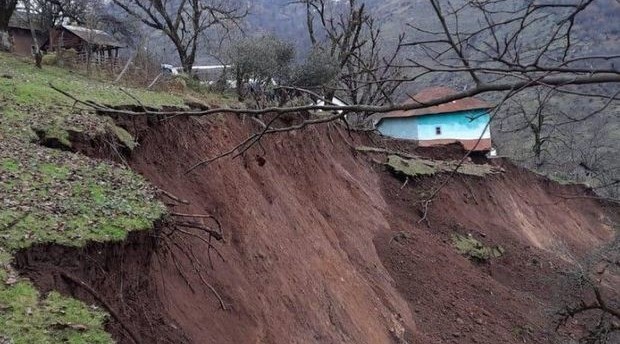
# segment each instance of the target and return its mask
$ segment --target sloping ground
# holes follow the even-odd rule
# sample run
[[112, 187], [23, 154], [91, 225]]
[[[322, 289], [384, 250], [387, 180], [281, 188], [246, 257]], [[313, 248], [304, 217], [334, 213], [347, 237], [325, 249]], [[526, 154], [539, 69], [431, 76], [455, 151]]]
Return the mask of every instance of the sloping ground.
[[[90, 301], [93, 296], [72, 288], [39, 265], [48, 262], [79, 276], [100, 293], [119, 312], [119, 318], [147, 342], [187, 341], [194, 343], [490, 343], [548, 342], [552, 336], [550, 310], [559, 303], [552, 295], [566, 292], [558, 273], [578, 257], [611, 237], [613, 228], [604, 208], [592, 199], [568, 197], [590, 195], [581, 187], [560, 186], [499, 160], [505, 172], [483, 177], [458, 175], [444, 187], [430, 207], [426, 221], [419, 222], [424, 212], [419, 202], [445, 175], [410, 179], [405, 186], [382, 165], [385, 158], [355, 151], [335, 127], [321, 127], [266, 138], [261, 146], [234, 160], [223, 159], [186, 175], [185, 170], [197, 161], [217, 154], [244, 139], [251, 121], [217, 118], [202, 120], [177, 118], [146, 128], [130, 160], [130, 165], [156, 186], [190, 202], [170, 205], [175, 213], [215, 214], [223, 224], [225, 242], [215, 244], [223, 260], [206, 243], [191, 236], [172, 235], [173, 246], [141, 239], [118, 246], [100, 246], [78, 251], [44, 246], [22, 253], [17, 262], [42, 290], [56, 289]], [[486, 245], [501, 245], [504, 255], [484, 263], [475, 263], [458, 253], [451, 240], [453, 234], [472, 235]], [[109, 330], [123, 342], [131, 342], [125, 329], [120, 328], [117, 319], [111, 319]], [[346, 138], [353, 146], [369, 144], [365, 138]], [[205, 268], [196, 273], [196, 263]], [[216, 294], [222, 296], [223, 310]]]
[[[71, 100], [50, 89], [50, 82], [66, 90], [106, 104], [126, 103], [131, 98], [117, 87], [58, 68], [48, 66], [39, 69], [6, 53], [0, 54], [0, 342], [17, 343], [110, 343], [113, 339], [103, 328], [109, 316], [105, 307], [93, 307], [77, 300], [61, 296], [57, 293], [42, 293], [23, 275], [16, 275], [14, 257], [18, 250], [46, 243], [80, 248], [90, 242], [122, 241], [130, 231], [152, 229], [154, 221], [161, 217], [166, 208], [155, 198], [155, 190], [139, 176], [126, 167], [95, 160], [82, 155], [47, 148], [42, 145], [74, 151], [71, 140], [78, 138], [88, 141], [96, 137], [105, 141], [105, 147], [132, 149], [133, 138], [109, 119], [81, 110]], [[162, 104], [182, 104], [183, 99], [174, 95], [130, 89], [148, 105], [156, 107]], [[44, 270], [56, 271], [55, 267], [47, 264]], [[72, 282], [72, 287], [79, 288], [78, 282]]]
[[[404, 239], [390, 244], [393, 237], [386, 233], [374, 239], [380, 256], [414, 311], [419, 328], [439, 342], [470, 343], [515, 343], [519, 342], [552, 343], [557, 334], [554, 329], [555, 312], [572, 300], [576, 288], [564, 277], [563, 272], [572, 269], [572, 264], [594, 247], [610, 240], [613, 232], [612, 221], [606, 214], [613, 214], [588, 196], [593, 195], [580, 186], [562, 186], [507, 163], [501, 163], [506, 173], [487, 176], [483, 179], [458, 176], [444, 187], [430, 207], [427, 215], [429, 226], [425, 221], [418, 225], [423, 213], [423, 207], [414, 212], [410, 205], [419, 201], [420, 194], [437, 186], [437, 180], [423, 180], [413, 188], [401, 188], [402, 182], [384, 179], [391, 211], [390, 223], [393, 230], [400, 228], [408, 234]], [[489, 246], [502, 247], [502, 257], [480, 264], [456, 255], [453, 240], [454, 233], [473, 237]]]

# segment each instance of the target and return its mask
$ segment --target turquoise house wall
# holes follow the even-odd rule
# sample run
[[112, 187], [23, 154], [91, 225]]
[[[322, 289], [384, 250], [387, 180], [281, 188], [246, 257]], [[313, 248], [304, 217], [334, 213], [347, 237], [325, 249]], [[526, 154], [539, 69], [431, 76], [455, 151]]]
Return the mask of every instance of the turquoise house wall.
[[386, 118], [380, 121], [377, 128], [382, 135], [389, 136], [394, 138], [403, 139], [407, 139], [418, 140], [418, 128], [415, 116], [407, 118]]
[[[486, 124], [491, 120], [487, 110], [483, 109], [473, 110], [439, 114], [432, 114], [414, 117], [392, 118], [385, 118], [381, 120], [377, 126], [378, 131], [383, 135], [401, 139], [424, 140], [451, 139], [471, 140], [480, 138], [484, 131], [483, 139], [491, 138], [490, 131]], [[437, 126], [441, 128], [441, 134], [437, 135], [436, 130]]]

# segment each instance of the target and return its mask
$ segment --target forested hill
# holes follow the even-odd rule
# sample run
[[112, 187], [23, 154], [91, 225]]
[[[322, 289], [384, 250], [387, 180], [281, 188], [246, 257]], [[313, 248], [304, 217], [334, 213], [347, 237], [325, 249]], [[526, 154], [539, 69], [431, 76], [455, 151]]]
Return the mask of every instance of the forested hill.
[[[309, 42], [306, 26], [305, 13], [305, 6], [290, 0], [248, 0], [250, 7], [249, 25], [253, 34], [272, 33], [296, 43], [300, 47], [307, 46]], [[372, 14], [382, 25], [384, 36], [388, 41], [393, 40], [402, 32], [411, 31], [406, 25], [412, 24], [430, 29], [438, 25], [432, 8], [428, 0], [359, 0], [366, 4]], [[583, 42], [591, 49], [605, 53], [619, 43], [620, 29], [620, 21], [618, 17], [620, 10], [620, 2], [613, 0], [596, 0], [587, 10], [580, 14], [575, 23], [579, 28], [580, 37], [574, 37]], [[460, 24], [464, 29], [477, 27], [479, 18], [472, 16], [468, 23], [467, 18], [462, 18]], [[529, 0], [510, 1], [510, 5], [516, 7]], [[464, 0], [452, 0], [453, 7], [458, 7]], [[337, 5], [343, 5], [344, 1], [333, 1]], [[561, 0], [565, 2], [576, 2], [568, 0]]]

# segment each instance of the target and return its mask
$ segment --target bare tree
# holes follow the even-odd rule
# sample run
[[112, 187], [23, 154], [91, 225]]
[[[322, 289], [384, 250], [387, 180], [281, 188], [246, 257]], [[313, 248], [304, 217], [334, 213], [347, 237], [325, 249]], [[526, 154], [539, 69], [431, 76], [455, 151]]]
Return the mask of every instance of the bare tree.
[[96, 7], [100, 8], [100, 3], [98, 1], [88, 0], [27, 0], [31, 2], [31, 10], [38, 14], [39, 23], [44, 30], [47, 30], [67, 20], [78, 23], [85, 23], [87, 14], [92, 13], [93, 7]]
[[581, 296], [568, 301], [563, 301], [567, 304], [557, 311], [557, 318], [556, 331], [560, 332], [570, 327], [571, 320], [576, 320], [587, 326], [579, 338], [579, 343], [590, 344], [597, 344], [616, 343], [620, 336], [620, 307], [618, 290], [614, 290], [614, 282], [620, 275], [620, 237], [616, 236], [614, 240], [592, 254], [581, 260], [577, 261], [575, 269], [566, 273], [567, 283]]
[[391, 53], [386, 53], [380, 25], [368, 12], [364, 3], [360, 3], [356, 0], [348, 0], [342, 9], [339, 3], [325, 0], [303, 0], [298, 2], [305, 5], [308, 31], [311, 43], [315, 48], [332, 57], [339, 66], [340, 71], [335, 83], [326, 85], [326, 98], [330, 99], [336, 93], [344, 96], [350, 104], [365, 104], [382, 105], [392, 103], [392, 97], [402, 82], [396, 79], [401, 77], [402, 70], [398, 66], [404, 35], [399, 36], [398, 43]]
[[541, 167], [544, 163], [549, 154], [547, 147], [552, 141], [557, 130], [554, 119], [558, 118], [554, 105], [551, 101], [555, 92], [551, 90], [539, 87], [532, 92], [515, 97], [507, 101], [505, 110], [500, 117], [500, 130], [502, 133], [517, 134], [524, 133], [518, 138], [527, 137], [532, 142], [528, 158], [534, 160], [536, 167]]
[[[508, 100], [504, 109], [497, 118], [496, 135], [498, 147], [502, 152], [524, 165], [559, 180], [579, 182], [590, 186], [603, 196], [617, 198], [620, 184], [620, 162], [615, 157], [615, 153], [620, 147], [614, 137], [617, 128], [618, 112], [620, 105], [614, 98], [615, 94], [610, 97], [602, 96], [605, 92], [589, 86], [590, 95], [570, 95], [557, 92], [553, 89], [539, 86], [522, 93]], [[528, 148], [521, 143], [532, 142]]]
[[136, 18], [149, 27], [160, 31], [166, 35], [174, 45], [181, 63], [185, 71], [190, 74], [200, 47], [202, 36], [207, 35], [210, 30], [221, 29], [227, 31], [239, 27], [241, 21], [248, 13], [235, 1], [217, 0], [111, 0], [127, 13]]
[[11, 18], [16, 8], [18, 0], [0, 0], [0, 51], [11, 51], [11, 44], [9, 35], [8, 31], [10, 18]]
[[[518, 2], [504, 0], [463, 2], [460, 7], [453, 7], [449, 1], [445, 7], [440, 0], [428, 0], [436, 17], [437, 30], [409, 25], [422, 39], [403, 44], [412, 49], [416, 57], [408, 59], [410, 66], [418, 71], [409, 81], [414, 81], [434, 75], [449, 73], [453, 77], [457, 75], [463, 76], [462, 87], [472, 93], [496, 91], [504, 91], [526, 85], [552, 88], [557, 92], [570, 94], [575, 92], [569, 85], [620, 81], [620, 72], [609, 61], [620, 59], [620, 53], [605, 55], [584, 55], [580, 53], [575, 40], [575, 20], [592, 5], [593, 0], [579, 0], [563, 2], [558, 4], [534, 1]], [[478, 18], [479, 24], [473, 29], [466, 31], [459, 25], [467, 17]]]

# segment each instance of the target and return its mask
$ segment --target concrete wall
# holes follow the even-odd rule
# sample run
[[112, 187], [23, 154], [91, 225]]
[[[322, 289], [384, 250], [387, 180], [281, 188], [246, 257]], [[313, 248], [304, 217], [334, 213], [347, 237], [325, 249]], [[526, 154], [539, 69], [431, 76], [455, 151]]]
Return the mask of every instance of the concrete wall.
[[377, 130], [383, 135], [395, 138], [401, 139], [405, 139], [418, 140], [418, 127], [416, 117], [408, 117], [406, 118], [386, 118], [380, 121], [377, 126]]
[[[456, 139], [467, 140], [478, 139], [482, 136], [483, 139], [491, 138], [489, 127], [485, 128], [490, 119], [487, 110], [472, 110], [459, 112], [443, 114], [439, 114], [416, 117], [417, 127], [417, 140]], [[437, 135], [435, 129], [439, 127], [441, 130], [441, 134]]]
[[[490, 139], [490, 129], [485, 127], [490, 119], [488, 112], [485, 110], [472, 110], [442, 114], [437, 114], [403, 118], [384, 118], [377, 126], [378, 131], [383, 135], [401, 139], [421, 140], [443, 140], [450, 139], [465, 140], [478, 139], [484, 131], [483, 139]], [[441, 133], [437, 135], [436, 130], [437, 126], [441, 129]]]

